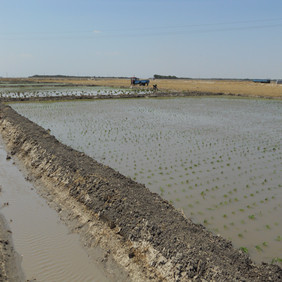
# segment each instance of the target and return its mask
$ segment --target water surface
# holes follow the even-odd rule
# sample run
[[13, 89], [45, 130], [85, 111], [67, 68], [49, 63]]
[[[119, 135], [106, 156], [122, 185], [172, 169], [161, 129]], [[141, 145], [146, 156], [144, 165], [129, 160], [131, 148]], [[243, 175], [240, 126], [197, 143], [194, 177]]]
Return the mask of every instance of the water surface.
[[25, 116], [47, 129], [61, 141], [132, 178], [146, 185], [151, 191], [159, 193], [196, 222], [204, 224], [207, 228], [232, 240], [236, 247], [244, 247], [256, 261], [269, 261], [282, 255], [282, 224], [280, 218], [282, 211], [282, 153], [281, 149], [282, 131], [282, 102], [272, 100], [205, 97], [186, 97], [179, 98], [108, 100], [13, 104], [13, 108]]

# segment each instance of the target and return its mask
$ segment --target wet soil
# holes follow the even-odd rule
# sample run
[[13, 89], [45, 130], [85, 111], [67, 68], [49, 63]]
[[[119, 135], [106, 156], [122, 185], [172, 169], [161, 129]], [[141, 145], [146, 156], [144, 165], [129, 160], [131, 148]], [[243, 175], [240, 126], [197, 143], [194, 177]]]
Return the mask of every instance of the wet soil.
[[21, 260], [19, 255], [15, 252], [12, 240], [12, 233], [8, 226], [4, 216], [0, 213], [0, 281], [7, 281], [12, 282], [25, 281], [24, 275], [21, 268]]
[[[97, 221], [102, 224], [103, 232], [103, 247], [126, 269], [133, 280], [185, 281], [192, 280], [197, 281], [210, 280], [221, 281], [225, 280], [254, 281], [280, 281], [282, 277], [282, 271], [280, 267], [266, 264], [255, 265], [246, 254], [233, 248], [232, 243], [208, 231], [201, 225], [196, 225], [158, 195], [149, 191], [145, 186], [137, 183], [110, 168], [98, 163], [93, 159], [62, 144], [51, 135], [47, 131], [18, 114], [8, 106], [0, 104], [0, 130], [11, 154], [19, 158], [34, 178], [39, 180], [56, 193], [63, 195], [60, 202], [71, 200], [74, 210], [80, 208], [80, 217], [83, 217], [83, 213], [88, 216], [84, 224], [89, 225]], [[88, 228], [84, 232], [93, 237], [98, 234], [89, 232]], [[109, 244], [112, 239], [116, 239], [116, 244]]]

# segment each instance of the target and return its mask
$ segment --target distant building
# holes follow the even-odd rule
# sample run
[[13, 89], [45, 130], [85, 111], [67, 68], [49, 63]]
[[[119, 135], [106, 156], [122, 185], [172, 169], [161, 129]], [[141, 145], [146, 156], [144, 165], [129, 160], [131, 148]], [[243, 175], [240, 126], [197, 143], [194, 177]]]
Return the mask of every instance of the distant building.
[[254, 79], [253, 82], [258, 83], [269, 83], [272, 81], [269, 79]]

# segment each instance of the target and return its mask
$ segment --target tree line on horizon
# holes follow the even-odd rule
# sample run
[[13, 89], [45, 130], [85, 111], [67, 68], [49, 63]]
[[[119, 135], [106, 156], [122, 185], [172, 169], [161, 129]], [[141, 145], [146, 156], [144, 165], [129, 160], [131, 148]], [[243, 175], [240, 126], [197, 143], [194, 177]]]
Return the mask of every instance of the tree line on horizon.
[[[174, 75], [166, 75], [154, 74], [152, 79], [177, 79], [182, 80], [180, 79], [191, 80], [223, 80], [248, 81], [252, 81], [256, 82], [266, 80], [266, 79], [261, 79], [241, 78], [243, 79], [237, 78], [198, 78], [182, 77], [178, 77]], [[37, 75], [29, 76], [29, 78], [71, 78], [82, 79], [109, 78], [116, 79], [114, 78], [121, 79], [129, 79], [132, 77], [122, 76], [118, 76], [120, 77], [114, 76], [90, 76], [92, 75], [86, 76], [64, 75], [41, 75], [35, 74]], [[272, 81], [276, 81], [276, 79], [267, 79], [270, 83]]]

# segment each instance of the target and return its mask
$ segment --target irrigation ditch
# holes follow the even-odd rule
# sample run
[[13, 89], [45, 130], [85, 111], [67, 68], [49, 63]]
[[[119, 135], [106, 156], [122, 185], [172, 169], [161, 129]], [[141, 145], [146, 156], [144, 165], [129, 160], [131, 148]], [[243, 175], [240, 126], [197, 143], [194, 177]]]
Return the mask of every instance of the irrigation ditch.
[[0, 217], [0, 281], [24, 281], [24, 274], [21, 268], [21, 259], [18, 253], [14, 249], [11, 232], [5, 219], [1, 214]]
[[[143, 185], [135, 182], [109, 167], [102, 165], [86, 155], [71, 148], [61, 143], [46, 130], [20, 115], [10, 107], [0, 102], [0, 131], [7, 147], [8, 156], [18, 160], [25, 168], [29, 179], [35, 183], [39, 193], [56, 209], [62, 218], [74, 232], [78, 232], [81, 236], [85, 246], [90, 249], [98, 245], [103, 251], [105, 267], [110, 267], [109, 262], [115, 262], [128, 276], [133, 281], [231, 281], [282, 281], [282, 271], [279, 266], [266, 264], [257, 265], [243, 252], [234, 248], [231, 243], [220, 236], [210, 233], [205, 227], [194, 223], [157, 194], [151, 192]], [[0, 251], [5, 245], [5, 239], [0, 238]], [[77, 97], [63, 97], [64, 100], [79, 98]], [[42, 96], [31, 100], [45, 100]], [[58, 97], [49, 98], [48, 100], [61, 99]], [[130, 98], [121, 94], [119, 98]], [[118, 98], [106, 96], [96, 98]], [[0, 272], [3, 273], [3, 263]], [[81, 99], [88, 97], [78, 97]]]

